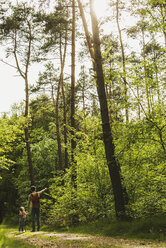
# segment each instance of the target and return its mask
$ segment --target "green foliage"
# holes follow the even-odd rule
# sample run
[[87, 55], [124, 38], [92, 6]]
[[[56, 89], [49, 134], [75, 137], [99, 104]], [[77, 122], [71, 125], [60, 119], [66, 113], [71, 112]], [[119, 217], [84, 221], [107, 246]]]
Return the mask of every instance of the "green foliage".
[[[59, 112], [60, 134], [62, 150], [62, 159], [65, 159], [65, 148], [68, 148], [68, 168], [63, 171], [59, 171], [57, 136], [55, 122], [55, 107], [50, 99], [50, 91], [56, 96], [59, 79], [59, 68], [55, 69], [53, 62], [45, 65], [45, 71], [40, 73], [36, 86], [31, 88], [31, 92], [39, 94], [30, 101], [30, 115], [25, 119], [23, 115], [23, 106], [14, 106], [9, 116], [5, 115], [0, 118], [0, 177], [0, 207], [3, 211], [0, 215], [0, 222], [5, 215], [10, 214], [17, 217], [18, 208], [21, 204], [26, 207], [30, 187], [29, 174], [25, 146], [24, 129], [29, 123], [30, 129], [30, 137], [32, 156], [36, 185], [39, 190], [47, 186], [50, 190], [41, 198], [42, 208], [42, 217], [46, 224], [65, 226], [73, 224], [76, 217], [79, 223], [92, 222], [100, 218], [104, 220], [94, 224], [99, 229], [103, 229], [104, 234], [115, 235], [136, 235], [137, 231], [143, 237], [141, 229], [150, 237], [161, 238], [166, 227], [161, 220], [160, 225], [158, 219], [166, 210], [166, 202], [165, 198], [166, 184], [165, 174], [166, 146], [165, 89], [165, 49], [159, 39], [155, 35], [158, 31], [162, 36], [165, 31], [165, 24], [160, 16], [165, 16], [165, 1], [147, 0], [149, 1], [134, 1], [134, 11], [138, 19], [137, 25], [133, 24], [126, 34], [128, 38], [138, 42], [140, 46], [137, 51], [130, 48], [126, 57], [127, 96], [129, 113], [129, 123], [124, 123], [124, 110], [125, 104], [123, 83], [122, 62], [120, 51], [116, 36], [112, 34], [103, 37], [102, 41], [103, 55], [103, 66], [105, 74], [105, 82], [110, 118], [110, 125], [112, 126], [116, 160], [120, 166], [123, 186], [126, 190], [126, 208], [128, 216], [134, 219], [142, 217], [141, 221], [130, 223], [126, 222], [118, 223], [113, 223], [114, 214], [114, 201], [110, 177], [106, 161], [103, 140], [99, 105], [94, 87], [94, 75], [88, 74], [83, 65], [76, 88], [76, 112], [75, 116], [76, 130], [70, 127], [71, 90], [68, 78], [64, 78], [64, 92], [66, 99], [66, 122], [68, 144], [64, 140], [64, 123], [62, 93], [59, 98]], [[60, 34], [62, 39], [62, 45], [65, 38], [65, 28], [70, 33], [70, 17], [63, 5], [66, 1], [62, 2], [62, 6], [58, 5], [61, 1], [58, 1], [54, 12], [49, 14], [36, 13], [26, 5], [10, 6], [10, 11], [5, 14], [0, 25], [2, 41], [10, 39], [6, 56], [13, 54], [13, 43], [17, 34], [19, 45], [17, 49], [19, 59], [24, 65], [28, 46], [28, 40], [32, 42], [33, 55], [35, 60], [37, 48], [42, 47], [47, 52], [56, 52], [56, 56], [59, 56], [59, 46]], [[71, 150], [70, 143], [72, 137], [77, 145], [74, 154], [75, 164], [71, 164]], [[76, 177], [73, 183], [72, 168], [76, 168]], [[27, 20], [31, 22], [32, 34], [29, 33]], [[105, 218], [112, 218], [110, 224], [106, 225]], [[152, 222], [144, 217], [154, 216]], [[36, 60], [41, 61], [38, 55]]]
[[24, 122], [24, 118], [22, 118], [18, 119], [13, 116], [11, 119], [9, 119], [5, 117], [0, 119], [0, 168], [7, 168], [10, 166], [15, 164], [14, 156], [12, 156], [10, 155], [12, 154], [14, 155], [14, 153], [18, 147], [16, 149], [15, 145], [22, 142], [23, 128]]
[[[127, 191], [129, 195], [130, 202], [129, 207], [129, 215], [135, 217], [142, 217], [148, 215], [157, 214], [162, 213], [165, 209], [165, 201], [163, 197], [165, 190], [165, 169], [163, 159], [165, 160], [165, 151], [162, 144], [166, 142], [160, 138], [165, 135], [165, 125], [163, 126], [161, 117], [161, 121], [157, 123], [156, 119], [145, 119], [142, 121], [136, 123], [132, 123], [127, 127], [120, 126], [119, 139], [120, 140], [116, 140], [116, 149], [118, 158], [123, 172], [124, 182], [127, 187]], [[161, 134], [158, 129], [160, 125], [161, 129], [160, 128]]]
[[[37, 138], [37, 136], [39, 141], [44, 134], [44, 131], [48, 131], [49, 130], [50, 122], [51, 122], [55, 121], [54, 112], [53, 106], [48, 96], [46, 95], [40, 95], [42, 96], [38, 97], [30, 102], [30, 110], [32, 121], [32, 127], [33, 131], [31, 136]], [[37, 131], [38, 133], [38, 134], [36, 133]]]
[[48, 179], [54, 171], [55, 172], [59, 167], [57, 162], [58, 160], [58, 156], [55, 150], [57, 150], [57, 142], [53, 139], [46, 135], [44, 136], [43, 136], [41, 141], [40, 141], [36, 144], [32, 146], [32, 151], [34, 155], [34, 157], [33, 159], [36, 178], [36, 182], [42, 187], [42, 185], [47, 185], [48, 183]]
[[[50, 180], [50, 195], [52, 198], [52, 204], [50, 212], [50, 216], [48, 216], [48, 220], [51, 224], [60, 225], [71, 225], [74, 218], [77, 214], [79, 222], [86, 222], [92, 221], [102, 216], [109, 216], [114, 214], [113, 207], [113, 197], [110, 197], [111, 190], [111, 184], [107, 167], [104, 155], [104, 151], [103, 142], [97, 138], [98, 134], [96, 133], [98, 128], [97, 121], [91, 122], [91, 132], [90, 130], [92, 136], [84, 137], [84, 141], [82, 141], [83, 133], [77, 131], [77, 137], [79, 137], [79, 141], [77, 141], [77, 147], [75, 153], [75, 159], [77, 166], [77, 173], [76, 188], [73, 188], [72, 177], [72, 167], [64, 172], [66, 173], [55, 174], [54, 178]], [[96, 139], [94, 144], [94, 134]]]

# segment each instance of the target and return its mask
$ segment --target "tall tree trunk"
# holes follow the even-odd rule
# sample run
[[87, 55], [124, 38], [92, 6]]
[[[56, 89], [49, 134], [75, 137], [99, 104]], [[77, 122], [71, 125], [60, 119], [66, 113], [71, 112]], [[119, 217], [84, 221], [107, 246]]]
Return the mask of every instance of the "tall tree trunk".
[[166, 31], [163, 31], [164, 37], [165, 47], [166, 49]]
[[56, 101], [56, 105], [55, 109], [56, 113], [56, 132], [57, 136], [58, 148], [59, 164], [59, 167], [62, 171], [63, 167], [62, 157], [61, 144], [60, 130], [59, 117], [59, 102], [60, 86], [60, 81], [59, 79], [57, 91]]
[[58, 83], [57, 94], [56, 99], [55, 101], [54, 94], [54, 88], [52, 84], [52, 88], [51, 92], [53, 104], [55, 110], [56, 120], [56, 134], [57, 138], [58, 150], [59, 166], [60, 170], [64, 169], [63, 168], [62, 158], [61, 145], [61, 141], [59, 127], [60, 126], [59, 123], [59, 100], [60, 84], [60, 79]]
[[166, 12], [165, 8], [166, 8], [165, 6], [160, 5], [160, 9], [163, 23], [162, 22], [163, 29], [163, 33], [164, 37], [165, 49], [166, 47], [166, 31], [165, 27], [166, 19]]
[[25, 115], [24, 115], [26, 119], [26, 123], [27, 122], [25, 126], [24, 133], [25, 131], [25, 140], [26, 144], [27, 154], [29, 169], [29, 173], [30, 177], [31, 185], [34, 185], [34, 172], [32, 162], [31, 147], [30, 143], [29, 130], [29, 125], [28, 121], [29, 122], [28, 118], [29, 110], [29, 91], [27, 75], [26, 74], [25, 81], [25, 92], [26, 96], [25, 105]]
[[79, 0], [77, 0], [80, 12], [80, 14], [82, 21], [85, 33], [87, 43], [90, 55], [92, 60], [93, 66], [93, 70], [96, 71], [95, 66], [94, 56], [94, 52], [92, 43], [91, 38], [89, 33], [88, 28], [85, 17], [81, 1]]
[[64, 79], [63, 74], [65, 62], [66, 56], [67, 46], [68, 30], [67, 26], [66, 25], [65, 37], [64, 52], [62, 56], [62, 43], [61, 34], [60, 37], [60, 57], [61, 71], [60, 78], [62, 94], [63, 106], [63, 118], [64, 134], [65, 151], [65, 168], [69, 167], [68, 166], [68, 157], [67, 140], [67, 126], [66, 109], [66, 101], [64, 87]]
[[31, 28], [29, 24], [29, 42], [27, 54], [27, 58], [25, 68], [25, 72], [22, 71], [20, 67], [17, 55], [17, 35], [15, 32], [15, 38], [14, 43], [15, 41], [14, 48], [14, 55], [17, 68], [20, 75], [24, 80], [25, 84], [25, 113], [24, 115], [26, 119], [25, 127], [24, 129], [25, 139], [27, 154], [28, 161], [29, 173], [31, 184], [32, 185], [34, 185], [35, 181], [34, 180], [34, 171], [32, 161], [31, 147], [30, 143], [29, 130], [29, 122], [28, 118], [29, 112], [29, 92], [28, 75], [28, 71], [30, 62], [31, 50], [31, 40], [32, 42], [31, 33]]
[[[75, 0], [72, 0], [72, 46], [71, 63], [71, 126], [73, 130], [72, 131], [72, 136], [74, 136], [75, 122], [75, 33], [76, 29], [75, 24]], [[71, 141], [72, 157], [72, 162], [74, 162], [74, 151], [76, 147], [76, 143], [73, 137]]]
[[155, 73], [156, 85], [157, 91], [158, 103], [161, 107], [161, 102], [160, 89], [159, 82], [158, 73], [158, 69], [157, 62], [154, 56], [154, 58], [155, 62], [154, 60]]
[[[72, 45], [71, 64], [71, 137], [72, 135], [71, 142], [71, 170], [72, 178], [71, 178], [74, 188], [77, 188], [77, 181], [76, 183], [77, 177], [77, 173], [76, 162], [74, 158], [74, 155], [76, 146], [76, 142], [74, 138], [75, 132], [75, 34], [76, 30], [75, 23], [75, 0], [72, 0]], [[74, 216], [73, 217], [73, 222], [76, 223], [77, 223], [78, 219], [78, 216], [76, 215]]]
[[123, 76], [122, 76], [124, 84], [124, 93], [125, 107], [125, 111], [126, 121], [128, 124], [129, 118], [128, 104], [127, 95], [127, 87], [126, 70], [126, 60], [125, 55], [123, 42], [122, 38], [122, 34], [119, 23], [119, 0], [117, 0], [116, 3], [116, 19], [119, 35], [120, 42], [121, 48], [122, 59], [123, 69]]
[[145, 47], [145, 36], [143, 28], [142, 27], [142, 31], [143, 47], [143, 55], [144, 71], [144, 76], [145, 84], [146, 96], [147, 102], [148, 112], [150, 115], [150, 108], [151, 110], [150, 105], [150, 96], [148, 84], [147, 72], [146, 63]]
[[121, 218], [125, 216], [125, 205], [123, 191], [121, 181], [120, 168], [117, 163], [115, 157], [115, 149], [113, 141], [112, 132], [109, 121], [108, 109], [106, 96], [105, 87], [104, 77], [102, 65], [102, 59], [100, 47], [99, 31], [97, 19], [92, 7], [92, 0], [90, 0], [90, 9], [92, 25], [93, 37], [94, 47], [94, 51], [97, 79], [96, 77], [97, 83], [97, 88], [100, 106], [102, 122], [103, 136], [105, 148], [107, 162], [112, 183], [113, 190], [115, 202], [115, 209], [117, 218]]
[[86, 134], [87, 133], [86, 122], [86, 114], [85, 99], [85, 76], [83, 79], [82, 93], [83, 107], [83, 113], [84, 127], [84, 133]]
[[[75, 0], [72, 0], [72, 43], [71, 62], [71, 137], [72, 135], [71, 142], [71, 182], [74, 189], [75, 189], [72, 194], [73, 194], [73, 209], [77, 209], [77, 200], [76, 202], [77, 196], [77, 166], [76, 161], [74, 157], [75, 154], [76, 142], [74, 138], [75, 134], [75, 34], [76, 30], [75, 23], [76, 19], [75, 8]], [[79, 220], [78, 214], [77, 212], [73, 214], [72, 219], [72, 224], [74, 225], [78, 223], [78, 218]]]
[[137, 86], [137, 94], [138, 108], [138, 115], [139, 121], [141, 118], [141, 112], [140, 103], [140, 99], [139, 86]]

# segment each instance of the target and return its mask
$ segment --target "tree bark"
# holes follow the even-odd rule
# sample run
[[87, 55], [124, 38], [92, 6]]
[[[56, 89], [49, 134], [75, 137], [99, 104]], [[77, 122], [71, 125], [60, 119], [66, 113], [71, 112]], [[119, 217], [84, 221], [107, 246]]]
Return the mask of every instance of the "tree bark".
[[119, 0], [117, 0], [116, 5], [116, 19], [119, 35], [120, 42], [121, 48], [122, 59], [123, 71], [123, 76], [122, 76], [124, 84], [124, 93], [125, 107], [125, 111], [126, 121], [128, 124], [129, 118], [128, 104], [127, 95], [127, 87], [126, 70], [126, 60], [125, 55], [123, 42], [122, 38], [122, 34], [119, 23]]
[[164, 37], [165, 49], [166, 47], [166, 32], [165, 28], [166, 16], [166, 11], [165, 10], [166, 6], [164, 6], [160, 5], [160, 9], [163, 23], [162, 22], [163, 29], [163, 33]]
[[77, 0], [80, 12], [80, 14], [82, 21], [85, 33], [87, 43], [90, 55], [92, 60], [93, 66], [93, 70], [96, 71], [95, 67], [94, 52], [94, 51], [90, 35], [88, 29], [88, 28], [85, 17], [81, 1], [79, 0]]
[[161, 106], [161, 102], [160, 89], [159, 83], [158, 72], [158, 68], [156, 59], [155, 55], [157, 54], [154, 55], [154, 60], [155, 74], [156, 84], [157, 92], [158, 102], [159, 106]]
[[140, 99], [139, 86], [137, 86], [137, 92], [138, 106], [138, 115], [139, 121], [141, 118], [141, 112], [140, 103]]
[[147, 79], [147, 71], [146, 62], [145, 47], [145, 36], [143, 28], [142, 29], [142, 34], [143, 50], [143, 56], [144, 70], [145, 86], [146, 93], [147, 105], [149, 115], [151, 111], [150, 102], [150, 96], [148, 84]]
[[72, 46], [71, 63], [71, 137], [72, 135], [71, 142], [71, 151], [72, 173], [72, 181], [75, 188], [77, 188], [76, 179], [77, 177], [76, 162], [74, 159], [74, 154], [76, 146], [76, 142], [74, 138], [75, 130], [75, 34], [76, 30], [75, 23], [75, 0], [72, 0]]
[[26, 119], [25, 127], [24, 129], [25, 139], [27, 154], [29, 170], [29, 174], [31, 183], [31, 185], [34, 185], [35, 181], [34, 180], [34, 171], [32, 161], [31, 147], [30, 143], [29, 134], [29, 122], [28, 118], [29, 112], [29, 90], [28, 75], [28, 71], [30, 62], [31, 50], [31, 40], [32, 42], [31, 33], [31, 29], [30, 24], [28, 25], [29, 29], [29, 41], [27, 54], [27, 58], [25, 68], [25, 73], [21, 70], [18, 59], [17, 54], [17, 35], [15, 32], [14, 49], [14, 55], [16, 63], [17, 68], [20, 75], [24, 80], [25, 84], [25, 113], [24, 115]]
[[58, 83], [57, 94], [56, 99], [55, 101], [54, 94], [54, 88], [52, 84], [52, 88], [51, 92], [53, 104], [55, 110], [56, 120], [56, 134], [57, 138], [58, 150], [59, 166], [60, 170], [64, 169], [63, 168], [62, 158], [61, 145], [61, 141], [59, 127], [59, 108], [58, 110], [59, 106], [59, 98], [60, 84], [60, 80]]
[[115, 157], [115, 149], [113, 141], [112, 132], [109, 121], [108, 109], [106, 96], [105, 87], [104, 77], [102, 65], [102, 59], [100, 47], [99, 31], [97, 19], [92, 7], [92, 0], [90, 0], [90, 9], [92, 25], [93, 37], [94, 47], [94, 51], [97, 79], [96, 77], [97, 84], [97, 88], [100, 105], [101, 114], [102, 122], [103, 137], [105, 148], [106, 157], [113, 189], [114, 196], [115, 202], [115, 209], [117, 218], [120, 218], [125, 217], [125, 207], [123, 191], [121, 181], [120, 168], [117, 163]]
[[[76, 31], [75, 22], [75, 0], [72, 0], [72, 46], [71, 63], [71, 124], [72, 132], [71, 130], [72, 136], [74, 136], [75, 122], [75, 29]], [[75, 143], [74, 138], [71, 139], [72, 158], [72, 163], [74, 160], [74, 151], [76, 147], [76, 141]]]
[[83, 111], [84, 125], [84, 133], [86, 134], [87, 133], [86, 122], [86, 114], [85, 101], [85, 88], [83, 84], [82, 94], [83, 104]]
[[65, 151], [65, 168], [68, 168], [68, 157], [67, 140], [67, 126], [66, 109], [66, 101], [64, 87], [64, 81], [63, 74], [65, 62], [66, 56], [67, 46], [68, 30], [66, 25], [65, 37], [64, 52], [62, 56], [62, 45], [61, 34], [60, 37], [60, 57], [61, 71], [60, 78], [62, 94], [63, 104], [63, 118], [64, 134]]

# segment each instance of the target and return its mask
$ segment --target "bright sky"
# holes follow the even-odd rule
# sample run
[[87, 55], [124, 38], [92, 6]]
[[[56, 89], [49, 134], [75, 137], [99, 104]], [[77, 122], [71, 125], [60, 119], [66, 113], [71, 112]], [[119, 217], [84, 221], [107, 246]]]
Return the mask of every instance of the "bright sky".
[[[6, 65], [1, 62], [0, 63], [0, 70], [1, 74], [0, 87], [0, 114], [4, 112], [6, 112], [10, 111], [11, 105], [15, 103], [19, 103], [20, 101], [24, 100], [24, 82], [22, 78], [18, 76], [15, 69]], [[94, 0], [94, 3], [95, 11], [98, 17], [103, 16], [105, 12], [106, 8], [106, 3], [107, 5], [108, 0]], [[29, 75], [33, 75], [30, 79], [30, 83], [34, 83], [37, 78], [38, 72], [34, 71], [35, 72], [29, 73]], [[82, 0], [82, 2], [86, 1], [87, 0]]]
[[13, 103], [22, 101], [24, 97], [24, 83], [21, 79], [21, 78], [14, 76], [16, 75], [16, 71], [12, 68], [11, 69], [8, 65], [4, 65], [1, 61], [0, 63], [0, 72], [1, 76], [0, 85], [0, 113], [7, 112], [8, 112], [10, 108]]
[[[24, 80], [20, 77], [15, 69], [1, 62], [0, 63], [0, 72], [1, 76], [0, 85], [0, 114], [4, 112], [6, 112], [10, 111], [11, 106], [15, 103], [19, 103], [24, 100], [25, 96], [25, 90], [24, 92], [25, 86]], [[38, 77], [39, 68], [35, 67], [32, 66], [29, 71], [29, 77], [30, 75], [29, 82], [30, 84], [34, 84]], [[14, 61], [10, 64], [13, 64], [14, 66]]]
[[108, 2], [110, 1], [106, 0], [94, 0], [94, 7], [93, 5], [96, 14], [99, 19], [100, 17], [105, 15], [106, 10], [108, 7]]
[[[6, 65], [1, 62], [0, 63], [0, 70], [1, 74], [0, 87], [0, 114], [4, 112], [9, 112], [12, 105], [12, 104], [21, 102], [24, 98], [25, 94], [24, 89], [24, 80], [20, 77], [18, 75], [15, 69]], [[94, 0], [94, 8], [97, 16], [99, 20], [104, 16], [109, 14], [109, 11], [112, 11], [110, 7], [108, 7], [108, 2], [109, 4], [110, 0]], [[40, 70], [40, 66], [32, 66], [29, 72], [29, 82], [30, 84], [34, 84], [38, 77], [38, 73]], [[111, 25], [109, 23], [105, 28], [107, 34], [107, 31], [111, 32], [110, 28], [115, 28], [116, 30], [116, 25], [109, 26]], [[126, 20], [122, 23], [128, 24], [127, 17], [127, 16], [125, 16]], [[88, 0], [80, 0], [83, 2], [81, 3], [86, 3], [90, 1]], [[1, 53], [2, 48], [0, 48], [0, 53], [2, 57], [2, 51]], [[12, 64], [15, 65], [15, 63], [13, 60]], [[14, 2], [17, 0], [11, 0]], [[0, 59], [2, 58], [1, 56]]]

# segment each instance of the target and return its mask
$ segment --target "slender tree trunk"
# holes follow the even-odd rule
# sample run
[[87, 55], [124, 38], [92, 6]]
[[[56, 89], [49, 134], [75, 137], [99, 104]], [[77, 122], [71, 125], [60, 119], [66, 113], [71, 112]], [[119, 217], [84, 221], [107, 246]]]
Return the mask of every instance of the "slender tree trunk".
[[56, 113], [56, 132], [57, 136], [58, 148], [59, 164], [59, 167], [62, 171], [63, 167], [62, 157], [61, 144], [60, 130], [59, 117], [59, 102], [60, 86], [60, 80], [58, 83], [57, 93], [56, 100], [56, 105], [55, 109]]
[[147, 73], [146, 62], [145, 47], [145, 36], [144, 31], [142, 28], [142, 32], [143, 46], [143, 53], [144, 67], [144, 75], [145, 79], [144, 77], [145, 83], [146, 97], [147, 101], [147, 105], [149, 114], [150, 114], [150, 100], [148, 82]]
[[122, 186], [121, 181], [120, 169], [116, 161], [115, 156], [115, 149], [113, 141], [112, 132], [109, 121], [108, 109], [106, 96], [105, 87], [104, 77], [102, 65], [102, 59], [100, 47], [99, 31], [97, 19], [92, 7], [92, 0], [90, 0], [90, 9], [92, 24], [93, 37], [94, 47], [94, 51], [97, 79], [96, 77], [97, 83], [97, 88], [100, 105], [101, 114], [102, 122], [103, 136], [105, 148], [107, 162], [111, 179], [112, 183], [113, 190], [115, 202], [115, 209], [117, 218], [121, 218], [125, 216], [125, 206]]
[[25, 134], [25, 138], [27, 153], [28, 161], [29, 169], [29, 173], [30, 177], [31, 185], [34, 185], [34, 173], [32, 164], [31, 149], [29, 138], [29, 129], [27, 128], [24, 129]]
[[141, 119], [141, 115], [140, 102], [140, 97], [139, 90], [139, 86], [137, 86], [137, 92], [138, 106], [138, 115], [139, 121]]
[[[75, 34], [76, 30], [75, 23], [76, 16], [75, 11], [75, 0], [72, 0], [72, 43], [71, 62], [71, 137], [72, 135], [71, 142], [71, 182], [74, 189], [75, 189], [72, 194], [73, 200], [74, 198], [73, 204], [73, 208], [76, 209], [77, 209], [77, 200], [76, 202], [77, 196], [77, 166], [76, 161], [74, 157], [75, 154], [76, 142], [74, 138], [75, 134]], [[73, 225], [77, 224], [79, 219], [78, 214], [77, 212], [73, 214], [72, 219], [72, 223]]]
[[166, 8], [165, 6], [161, 6], [160, 4], [160, 8], [163, 24], [162, 22], [163, 30], [164, 39], [165, 45], [165, 49], [166, 47], [166, 31], [165, 27], [166, 19], [166, 12], [165, 8]]
[[59, 100], [60, 84], [60, 80], [58, 83], [57, 94], [56, 99], [55, 101], [54, 94], [54, 88], [52, 84], [52, 88], [51, 92], [53, 104], [55, 110], [56, 120], [56, 134], [57, 138], [58, 150], [59, 166], [60, 170], [64, 169], [63, 168], [62, 158], [61, 145], [61, 141], [59, 127], [60, 126], [59, 123]]
[[86, 122], [86, 114], [85, 99], [85, 78], [84, 76], [83, 83], [82, 92], [83, 106], [83, 112], [84, 126], [84, 133], [86, 134], [87, 133]]
[[67, 27], [66, 27], [64, 50], [63, 56], [62, 53], [62, 44], [61, 35], [60, 38], [60, 57], [61, 71], [60, 78], [62, 94], [63, 104], [63, 118], [64, 134], [65, 151], [65, 168], [69, 167], [68, 166], [68, 157], [67, 140], [67, 126], [66, 109], [66, 101], [64, 87], [64, 79], [63, 74], [65, 62], [66, 57], [67, 45], [68, 31]]
[[94, 51], [90, 35], [88, 29], [88, 28], [85, 17], [81, 1], [79, 0], [77, 0], [80, 12], [80, 14], [82, 21], [85, 33], [87, 43], [90, 55], [92, 60], [93, 66], [93, 70], [96, 71], [95, 66], [94, 55]]
[[26, 95], [25, 106], [25, 114], [26, 122], [27, 122], [25, 126], [24, 133], [25, 131], [25, 140], [26, 144], [27, 154], [29, 169], [29, 173], [30, 177], [31, 185], [34, 185], [34, 172], [32, 162], [31, 147], [30, 143], [29, 130], [28, 116], [29, 112], [29, 95], [28, 80], [26, 76], [25, 81], [25, 91]]
[[[76, 142], [74, 138], [75, 132], [75, 31], [76, 33], [75, 20], [76, 16], [75, 15], [75, 0], [72, 0], [72, 45], [71, 64], [71, 137], [72, 135], [71, 142], [71, 178], [73, 185], [74, 188], [77, 189], [77, 166], [74, 156], [76, 146]], [[78, 215], [76, 214], [74, 215], [73, 216], [73, 224], [77, 223], [78, 221]], [[73, 207], [76, 207], [75, 203]], [[75, 198], [75, 195], [74, 196]]]
[[117, 0], [116, 5], [116, 19], [119, 35], [120, 42], [121, 48], [122, 59], [123, 69], [123, 74], [122, 78], [123, 76], [124, 88], [124, 93], [125, 107], [125, 111], [126, 121], [128, 124], [129, 118], [128, 104], [127, 95], [127, 87], [126, 70], [126, 60], [125, 56], [124, 47], [122, 39], [122, 34], [119, 23], [119, 0]]
[[159, 84], [158, 73], [158, 69], [156, 59], [154, 62], [155, 69], [155, 73], [156, 83], [157, 90], [158, 104], [161, 105], [161, 101], [160, 90]]
[[[76, 29], [75, 24], [75, 0], [72, 0], [72, 46], [71, 63], [71, 120], [72, 136], [74, 137], [75, 121], [75, 33]], [[76, 147], [76, 143], [74, 139], [74, 138], [72, 138], [71, 142], [72, 156], [72, 162], [74, 162], [74, 151]]]
[[164, 31], [163, 30], [164, 38], [165, 46], [166, 48], [166, 32]]
[[14, 55], [17, 68], [20, 75], [24, 80], [25, 84], [25, 113], [24, 115], [26, 119], [25, 127], [24, 129], [25, 139], [27, 154], [28, 163], [30, 180], [31, 181], [31, 185], [34, 185], [35, 181], [34, 180], [34, 171], [32, 161], [31, 147], [30, 143], [29, 130], [29, 122], [28, 118], [29, 112], [29, 90], [28, 75], [28, 71], [30, 62], [31, 50], [31, 40], [32, 42], [31, 35], [31, 28], [29, 24], [29, 42], [27, 55], [27, 59], [25, 67], [25, 73], [21, 70], [18, 59], [17, 54], [17, 35], [15, 32], [14, 49]]

